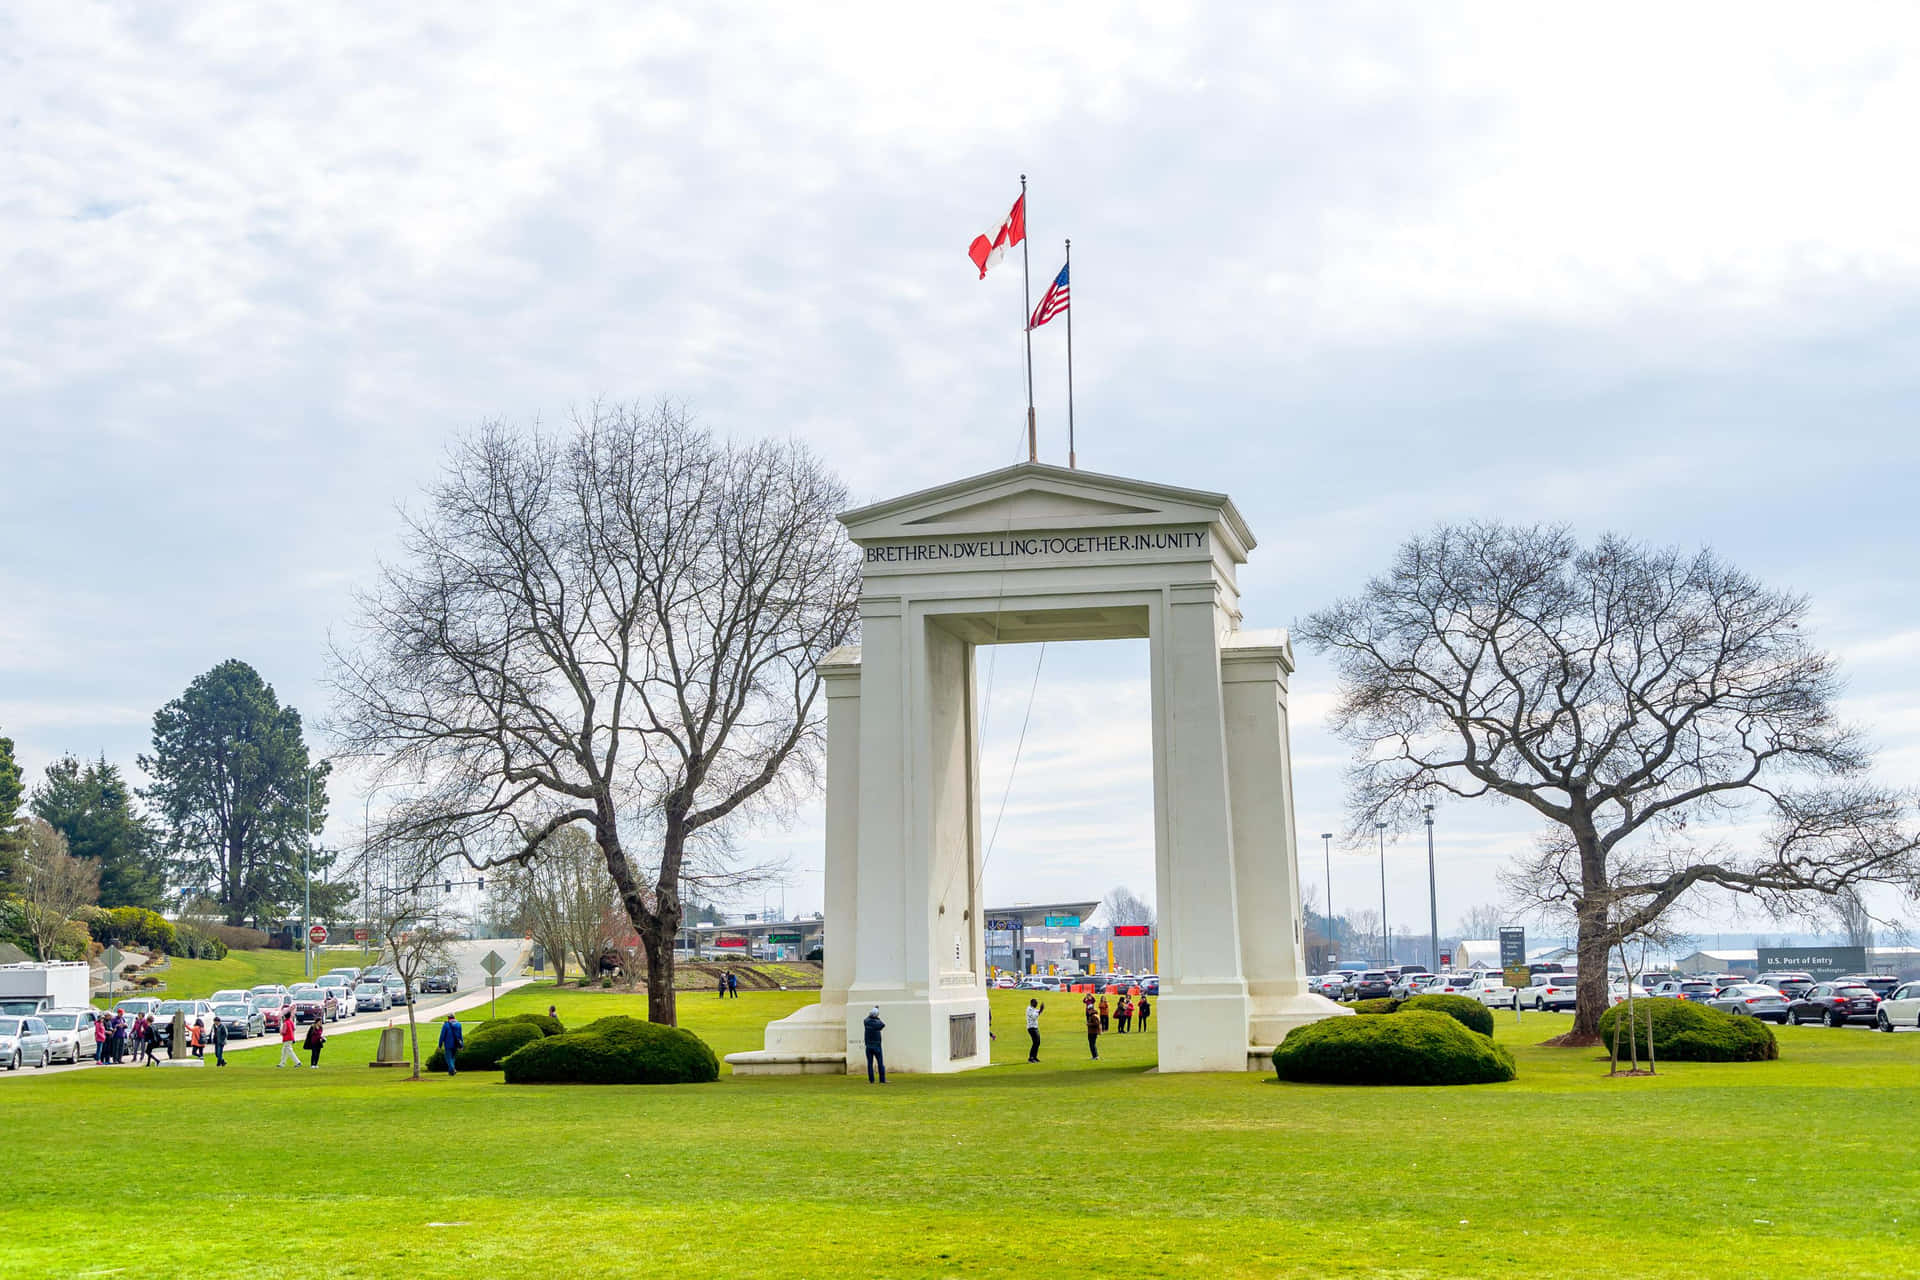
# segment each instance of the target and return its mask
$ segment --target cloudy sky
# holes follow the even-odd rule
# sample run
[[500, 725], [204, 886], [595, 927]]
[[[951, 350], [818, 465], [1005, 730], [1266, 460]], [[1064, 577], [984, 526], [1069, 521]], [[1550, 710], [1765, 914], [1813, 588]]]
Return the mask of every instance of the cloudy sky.
[[[1019, 274], [976, 279], [964, 247], [1003, 215], [1027, 172], [1036, 279], [1073, 238], [1078, 447], [1085, 467], [1232, 493], [1261, 541], [1243, 576], [1249, 626], [1283, 625], [1359, 584], [1412, 531], [1467, 516], [1551, 521], [1720, 551], [1770, 583], [1812, 595], [1821, 639], [1846, 659], [1850, 713], [1875, 731], [1889, 780], [1920, 783], [1920, 584], [1913, 504], [1920, 332], [1920, 187], [1909, 159], [1920, 106], [1920, 36], [1910, 10], [1615, 6], [1603, 18], [1496, 5], [1020, 6], [566, 6], [133, 5], [22, 1], [0, 11], [0, 719], [34, 775], [60, 752], [103, 753], [131, 767], [157, 707], [222, 658], [242, 657], [315, 717], [324, 646], [452, 435], [490, 417], [556, 420], [590, 398], [680, 399], [721, 433], [804, 438], [871, 500], [1006, 464], [1023, 452]], [[997, 656], [986, 758], [988, 826], [1007, 797], [986, 883], [995, 901], [1152, 891], [1144, 647], [1096, 646]], [[1443, 812], [1441, 919], [1498, 896], [1493, 873], [1530, 838], [1519, 811]], [[1306, 654], [1295, 687], [1298, 823], [1306, 844], [1341, 825], [1340, 748], [1323, 732], [1331, 685]], [[1044, 456], [1064, 462], [1064, 373], [1057, 325], [1035, 339]], [[817, 906], [818, 814], [752, 839], [794, 858], [788, 906]], [[1378, 897], [1375, 860], [1335, 851], [1334, 906]], [[1425, 915], [1411, 843], [1388, 851], [1395, 919]], [[348, 789], [328, 836], [351, 842], [361, 806]], [[1702, 904], [1702, 929], [1764, 927]], [[1033, 690], [1021, 768], [1005, 782]]]

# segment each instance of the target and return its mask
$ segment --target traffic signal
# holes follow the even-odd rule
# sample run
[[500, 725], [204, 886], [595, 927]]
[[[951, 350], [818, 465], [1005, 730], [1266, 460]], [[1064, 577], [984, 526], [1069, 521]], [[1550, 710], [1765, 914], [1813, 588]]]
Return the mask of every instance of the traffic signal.
[[452, 882], [449, 880], [444, 883], [443, 892], [450, 894], [452, 887]]

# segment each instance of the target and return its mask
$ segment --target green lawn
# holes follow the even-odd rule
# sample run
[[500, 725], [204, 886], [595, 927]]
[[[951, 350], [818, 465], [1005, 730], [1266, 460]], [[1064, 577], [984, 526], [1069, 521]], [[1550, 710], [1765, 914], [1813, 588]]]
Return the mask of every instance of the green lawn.
[[[1501, 1017], [1498, 1036], [1516, 1050], [1522, 1076], [1514, 1084], [1438, 1090], [1281, 1086], [1270, 1076], [1164, 1076], [1148, 1073], [1153, 1037], [1107, 1037], [1101, 1064], [1089, 1063], [1065, 999], [1049, 1011], [1043, 1065], [1027, 1066], [1014, 993], [995, 993], [998, 1067], [951, 1078], [900, 1077], [884, 1091], [855, 1078], [734, 1079], [688, 1088], [510, 1088], [478, 1072], [415, 1083], [367, 1068], [373, 1032], [337, 1037], [318, 1072], [276, 1070], [271, 1049], [240, 1054], [226, 1071], [123, 1068], [0, 1082], [0, 1131], [14, 1160], [0, 1234], [0, 1275], [241, 1276], [380, 1277], [444, 1272], [523, 1279], [608, 1275], [818, 1277], [989, 1276], [1820, 1277], [1911, 1275], [1920, 1229], [1904, 1210], [1920, 1189], [1911, 1153], [1920, 1134], [1920, 1036], [1787, 1029], [1777, 1064], [1668, 1066], [1657, 1079], [1607, 1081], [1591, 1052], [1536, 1048], [1566, 1017]], [[682, 1020], [722, 1052], [759, 1046], [761, 1024], [809, 1000], [805, 993], [744, 993], [738, 1001], [682, 996]], [[640, 1007], [640, 997], [525, 989], [501, 998], [501, 1013], [558, 1006], [569, 1023]], [[87, 1251], [102, 1231], [118, 1243], [104, 1255]]]
[[[199, 999], [221, 989], [245, 988], [268, 983], [292, 984], [305, 980], [303, 951], [262, 949], [248, 951], [232, 950], [220, 961], [171, 958], [165, 968], [153, 971], [164, 980], [166, 990], [152, 994], [178, 999]], [[315, 954], [317, 973], [344, 966], [366, 967], [375, 961], [371, 952], [332, 948]], [[117, 998], [144, 993], [123, 985]], [[97, 997], [95, 1003], [103, 1006], [113, 1003], [105, 997]]]

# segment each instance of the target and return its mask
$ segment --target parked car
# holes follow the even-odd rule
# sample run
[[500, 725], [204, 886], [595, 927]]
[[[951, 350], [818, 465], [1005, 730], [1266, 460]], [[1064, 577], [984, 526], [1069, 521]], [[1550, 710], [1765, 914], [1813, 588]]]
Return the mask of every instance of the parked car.
[[1506, 1007], [1519, 1008], [1518, 993], [1515, 989], [1506, 985], [1504, 978], [1496, 976], [1484, 976], [1476, 979], [1464, 994], [1490, 1007]]
[[1466, 995], [1476, 979], [1471, 974], [1461, 973], [1445, 973], [1438, 976], [1437, 980], [1427, 989], [1427, 993], [1442, 994]]
[[1920, 1027], [1920, 982], [1909, 982], [1897, 987], [1881, 1003], [1876, 1013], [1876, 1026], [1878, 1030], [1889, 1032], [1901, 1027]]
[[1353, 999], [1361, 1000], [1391, 997], [1393, 978], [1385, 970], [1367, 970], [1357, 975], [1352, 985]]
[[1883, 1000], [1900, 984], [1900, 980], [1892, 975], [1876, 974], [1874, 975], [1844, 975], [1834, 981], [1867, 987]]
[[457, 990], [458, 976], [457, 971], [449, 967], [442, 967], [429, 970], [421, 979], [418, 989], [425, 994], [445, 993], [450, 995]]
[[46, 1027], [50, 1043], [50, 1054], [53, 1059], [73, 1063], [95, 1052], [94, 1027], [102, 1015], [92, 1008], [81, 1009], [55, 1008], [45, 1012], [40, 1016]]
[[314, 985], [297, 988], [293, 991], [292, 1004], [293, 1017], [296, 1025], [301, 1024], [334, 1020], [335, 1014], [331, 1003], [333, 998], [328, 989]]
[[210, 1004], [217, 1004], [248, 1000], [251, 993], [243, 989], [224, 989], [214, 992], [206, 998]]
[[1577, 974], [1561, 972], [1535, 975], [1530, 986], [1519, 991], [1519, 1000], [1525, 1006], [1541, 1012], [1573, 1009], [1577, 1001]]
[[1723, 973], [1719, 974], [1706, 975], [1706, 980], [1712, 982], [1717, 993], [1725, 990], [1732, 986], [1748, 984], [1755, 981], [1752, 977], [1739, 974]]
[[336, 967], [328, 971], [323, 977], [340, 977], [349, 985], [357, 984], [361, 977], [361, 970], [356, 967]]
[[260, 1009], [265, 1020], [267, 1031], [279, 1031], [281, 1009], [291, 1002], [291, 992], [285, 986], [277, 984], [262, 984], [251, 989], [250, 994], [256, 1007]]
[[392, 1007], [384, 985], [377, 982], [361, 983], [354, 988], [355, 1012], [384, 1012]]
[[190, 1029], [196, 1017], [209, 1025], [212, 1015], [210, 1002], [203, 1000], [163, 1000], [154, 1011], [153, 1015], [162, 1045], [171, 1046], [172, 1016], [177, 1012], [183, 1016], [185, 1026]]
[[244, 1039], [266, 1035], [265, 1012], [248, 1000], [214, 1003], [209, 1032], [215, 1024], [226, 1024], [230, 1037]]
[[[389, 975], [381, 981], [386, 990], [390, 1007], [401, 1007], [411, 1003], [403, 980], [398, 975]], [[996, 988], [1001, 987], [1002, 983], [1009, 989], [1013, 984], [1011, 978], [1007, 977], [996, 981]]]
[[1729, 986], [1705, 1002], [1709, 1007], [1733, 1014], [1749, 1015], [1768, 1021], [1786, 1024], [1789, 999], [1773, 987], [1757, 983], [1743, 983]]
[[380, 964], [365, 969], [355, 981], [372, 981], [376, 980], [384, 982], [390, 977], [397, 976], [390, 965]]
[[1880, 998], [1867, 986], [1843, 982], [1817, 983], [1806, 995], [1788, 1003], [1787, 1022], [1797, 1025], [1809, 1020], [1823, 1022], [1830, 1027], [1839, 1028], [1856, 1021], [1877, 1023]]
[[120, 1012], [129, 1024], [138, 1017], [144, 1015], [150, 1016], [161, 1002], [158, 998], [148, 997], [133, 997], [118, 1001], [113, 1007], [115, 1012]]
[[1316, 975], [1309, 980], [1309, 992], [1335, 1001], [1343, 998], [1345, 986], [1344, 975], [1336, 973]]
[[[1026, 991], [1045, 991], [1050, 990], [1041, 975], [1027, 975], [1018, 980], [1015, 989]], [[429, 983], [433, 981], [432, 975], [422, 981], [421, 989], [423, 993], [435, 990]]]
[[0, 1068], [15, 1072], [25, 1066], [44, 1068], [50, 1060], [52, 1051], [47, 1029], [41, 1016], [2, 1016], [0, 1020]]
[[1437, 981], [1438, 975], [1423, 971], [1409, 971], [1402, 974], [1394, 983], [1391, 989], [1392, 998], [1404, 1000], [1429, 988]]
[[1656, 985], [1649, 994], [1655, 997], [1704, 1002], [1712, 998], [1716, 991], [1713, 983], [1704, 979], [1668, 979]]
[[1160, 991], [1160, 982], [1157, 973], [1139, 974], [1138, 985], [1143, 995], [1157, 996]]
[[1772, 987], [1791, 1000], [1803, 995], [1815, 985], [1816, 981], [1810, 973], [1795, 971], [1777, 971], [1760, 974], [1757, 980], [1759, 984]]

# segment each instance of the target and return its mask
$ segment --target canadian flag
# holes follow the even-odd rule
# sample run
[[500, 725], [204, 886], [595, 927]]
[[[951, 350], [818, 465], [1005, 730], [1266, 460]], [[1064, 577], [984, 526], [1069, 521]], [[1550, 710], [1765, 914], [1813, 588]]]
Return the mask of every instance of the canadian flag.
[[981, 235], [975, 238], [969, 249], [969, 255], [983, 279], [989, 267], [998, 263], [1010, 248], [1021, 243], [1025, 237], [1024, 192], [1016, 201], [1004, 222], [993, 235]]

